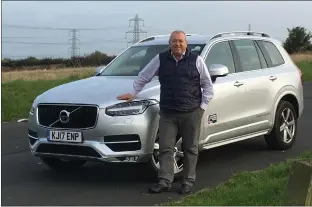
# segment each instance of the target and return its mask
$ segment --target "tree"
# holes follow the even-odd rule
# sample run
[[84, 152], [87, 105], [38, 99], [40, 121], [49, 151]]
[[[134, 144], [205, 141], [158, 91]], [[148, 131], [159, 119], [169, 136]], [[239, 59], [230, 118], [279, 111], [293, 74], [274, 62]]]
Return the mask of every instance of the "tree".
[[310, 31], [307, 31], [307, 29], [303, 27], [297, 26], [298, 27], [294, 27], [291, 29], [287, 28], [289, 34], [287, 39], [286, 40], [283, 45], [287, 52], [291, 54], [293, 53], [304, 52], [308, 51], [312, 49], [312, 46], [311, 41], [312, 35]]

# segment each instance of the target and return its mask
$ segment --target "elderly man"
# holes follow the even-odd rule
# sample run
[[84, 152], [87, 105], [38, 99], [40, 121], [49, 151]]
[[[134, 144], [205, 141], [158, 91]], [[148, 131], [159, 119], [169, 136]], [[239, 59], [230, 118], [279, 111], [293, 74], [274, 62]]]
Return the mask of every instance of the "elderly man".
[[184, 194], [190, 192], [195, 181], [198, 152], [199, 132], [202, 116], [214, 94], [212, 82], [206, 65], [202, 58], [188, 49], [187, 45], [186, 34], [182, 31], [173, 31], [169, 40], [170, 49], [155, 56], [139, 74], [137, 78], [134, 82], [134, 90], [132, 94], [126, 94], [116, 97], [120, 100], [132, 101], [138, 92], [139, 93], [147, 83], [151, 81], [154, 76], [158, 75], [160, 83], [160, 101], [159, 105], [160, 109], [159, 132], [159, 139], [160, 153], [159, 158], [160, 168], [158, 174], [159, 181], [155, 187], [148, 189], [152, 193], [159, 193], [171, 190], [171, 186], [174, 179], [174, 163], [173, 152], [177, 134], [181, 134], [183, 145], [184, 161], [183, 177], [181, 185], [180, 193]]

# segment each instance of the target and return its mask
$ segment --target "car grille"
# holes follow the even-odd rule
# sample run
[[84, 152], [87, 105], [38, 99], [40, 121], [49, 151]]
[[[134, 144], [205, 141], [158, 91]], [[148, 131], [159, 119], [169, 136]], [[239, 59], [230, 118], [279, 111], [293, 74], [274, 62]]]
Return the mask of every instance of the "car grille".
[[[45, 127], [59, 128], [70, 129], [76, 129], [91, 128], [95, 127], [97, 119], [98, 111], [98, 107], [94, 106], [86, 105], [61, 105], [43, 104], [38, 105], [38, 120], [39, 124]], [[59, 117], [62, 110], [65, 110], [70, 113], [69, 120], [66, 124], [61, 122]]]

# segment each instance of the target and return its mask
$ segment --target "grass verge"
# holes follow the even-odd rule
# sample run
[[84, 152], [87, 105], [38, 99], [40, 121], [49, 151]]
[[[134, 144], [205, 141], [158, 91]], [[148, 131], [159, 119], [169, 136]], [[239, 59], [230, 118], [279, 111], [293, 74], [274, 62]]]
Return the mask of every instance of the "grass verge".
[[201, 205], [210, 206], [253, 206], [257, 205], [268, 206], [279, 206], [283, 205], [284, 197], [286, 192], [286, 188], [291, 169], [291, 165], [294, 160], [312, 160], [312, 150], [294, 159], [290, 159], [281, 163], [272, 165], [264, 170], [249, 172], [236, 173], [229, 181], [214, 188], [208, 188], [190, 195], [179, 201], [170, 202], [163, 205], [178, 206], [182, 205], [185, 206], [203, 206]]

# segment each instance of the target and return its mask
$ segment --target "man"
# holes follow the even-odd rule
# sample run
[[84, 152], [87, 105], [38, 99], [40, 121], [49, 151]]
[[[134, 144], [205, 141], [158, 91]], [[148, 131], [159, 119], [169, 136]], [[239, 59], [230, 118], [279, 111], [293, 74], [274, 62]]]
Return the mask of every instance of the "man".
[[199, 131], [203, 113], [213, 96], [213, 87], [209, 72], [202, 58], [188, 49], [187, 46], [186, 34], [182, 31], [174, 31], [171, 35], [169, 41], [170, 49], [155, 56], [139, 74], [137, 79], [134, 82], [134, 90], [132, 94], [126, 94], [116, 97], [120, 100], [132, 101], [134, 98], [153, 77], [158, 75], [160, 83], [160, 104], [159, 139], [160, 153], [159, 158], [160, 168], [158, 174], [159, 181], [155, 187], [148, 190], [152, 193], [159, 193], [165, 191], [170, 191], [174, 176], [174, 164], [173, 151], [176, 140], [177, 132], [182, 136], [184, 157], [183, 170], [184, 175], [181, 184], [180, 194], [189, 193], [195, 181], [196, 169], [198, 154]]

